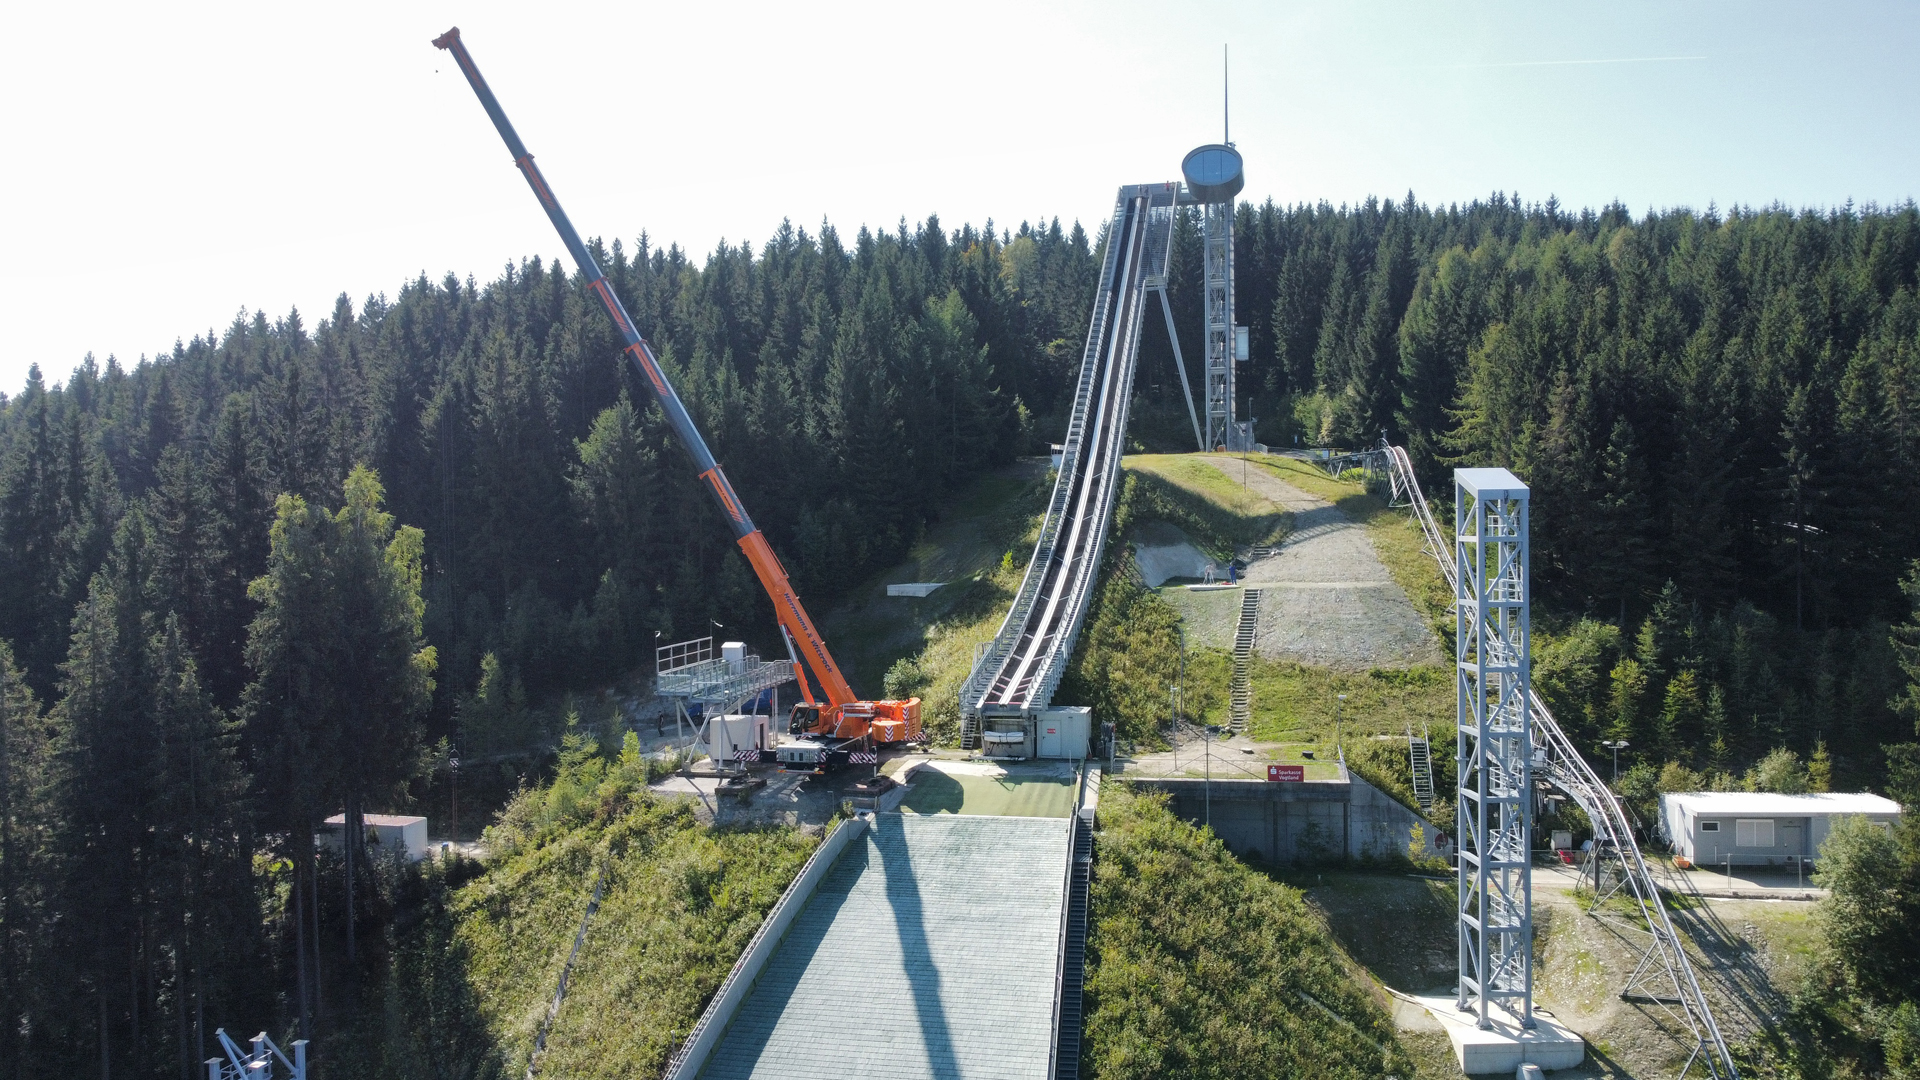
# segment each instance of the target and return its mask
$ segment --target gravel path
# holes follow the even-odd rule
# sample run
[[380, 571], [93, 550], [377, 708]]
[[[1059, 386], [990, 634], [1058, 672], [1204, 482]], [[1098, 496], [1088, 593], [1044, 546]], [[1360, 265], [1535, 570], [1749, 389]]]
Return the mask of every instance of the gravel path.
[[[1440, 645], [1377, 556], [1364, 530], [1325, 500], [1296, 488], [1263, 470], [1249, 469], [1244, 474], [1246, 486], [1294, 514], [1293, 529], [1277, 553], [1252, 560], [1242, 578], [1247, 587], [1263, 590], [1255, 648], [1263, 655], [1323, 667], [1351, 670], [1443, 663]], [[1235, 483], [1243, 480], [1242, 464], [1237, 458], [1210, 455], [1205, 459]]]

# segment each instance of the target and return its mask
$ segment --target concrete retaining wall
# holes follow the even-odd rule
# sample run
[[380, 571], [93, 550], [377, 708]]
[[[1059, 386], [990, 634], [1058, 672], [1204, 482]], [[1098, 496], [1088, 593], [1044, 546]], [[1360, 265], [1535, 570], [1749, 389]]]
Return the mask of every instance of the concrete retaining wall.
[[1132, 779], [1139, 788], [1168, 793], [1174, 813], [1195, 824], [1210, 823], [1213, 832], [1236, 854], [1275, 863], [1406, 857], [1414, 828], [1419, 826], [1426, 854], [1446, 856], [1452, 848], [1438, 828], [1363, 780], [1353, 777], [1345, 781], [1278, 782], [1237, 779], [1210, 782], [1192, 778]]

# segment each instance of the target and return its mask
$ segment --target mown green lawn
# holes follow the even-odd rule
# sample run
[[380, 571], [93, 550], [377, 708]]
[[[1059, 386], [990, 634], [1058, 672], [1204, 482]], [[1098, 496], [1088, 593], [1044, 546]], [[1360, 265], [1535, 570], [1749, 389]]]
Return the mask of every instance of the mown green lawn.
[[927, 815], [943, 813], [990, 816], [1067, 817], [1072, 811], [1076, 786], [1072, 777], [1010, 775], [1003, 777], [966, 774], [951, 774], [923, 766], [915, 772], [908, 795], [902, 803], [902, 810]]

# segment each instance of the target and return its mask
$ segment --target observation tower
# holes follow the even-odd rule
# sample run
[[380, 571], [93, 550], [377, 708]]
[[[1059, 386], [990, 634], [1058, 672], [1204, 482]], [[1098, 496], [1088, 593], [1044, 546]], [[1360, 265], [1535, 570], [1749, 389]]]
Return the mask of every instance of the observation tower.
[[1234, 322], [1233, 237], [1234, 197], [1245, 187], [1242, 158], [1231, 142], [1203, 145], [1188, 153], [1181, 164], [1187, 197], [1201, 206], [1204, 253], [1204, 348], [1206, 413], [1203, 449], [1247, 450], [1252, 448], [1252, 420], [1238, 417], [1238, 366], [1249, 359], [1248, 329]]

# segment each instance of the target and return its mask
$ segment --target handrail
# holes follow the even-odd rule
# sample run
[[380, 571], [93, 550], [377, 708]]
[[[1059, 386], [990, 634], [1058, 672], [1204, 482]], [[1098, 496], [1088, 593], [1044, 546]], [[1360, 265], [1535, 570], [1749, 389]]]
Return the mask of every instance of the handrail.
[[[1626, 882], [1652, 941], [1640, 967], [1628, 979], [1623, 995], [1652, 974], [1647, 961], [1657, 954], [1665, 968], [1682, 1012], [1675, 1015], [1662, 998], [1662, 1007], [1687, 1026], [1697, 1043], [1677, 1075], [1685, 1078], [1694, 1061], [1702, 1058], [1716, 1080], [1738, 1080], [1739, 1073], [1648, 867], [1637, 844], [1624, 804], [1600, 779], [1556, 721], [1539, 693], [1529, 688], [1529, 708], [1537, 755], [1544, 755], [1543, 768], [1552, 783], [1573, 798], [1587, 814], [1596, 828], [1596, 840], [1611, 844], [1621, 857]], [[1449, 544], [1435, 521], [1404, 448], [1383, 442], [1376, 453], [1384, 457], [1393, 499], [1405, 498], [1446, 581], [1457, 594], [1459, 573]], [[1596, 843], [1595, 859], [1602, 848]]]
[[1053, 990], [1051, 1027], [1049, 1049], [1048, 1078], [1054, 1077], [1059, 1065], [1058, 1056], [1062, 1008], [1065, 988], [1067, 946], [1070, 933], [1070, 919], [1074, 874], [1076, 867], [1076, 844], [1078, 831], [1083, 825], [1077, 812], [1070, 815], [1060, 916], [1056, 939], [1056, 972]]
[[1085, 618], [1107, 541], [1106, 532], [1118, 494], [1127, 414], [1135, 373], [1146, 282], [1164, 276], [1167, 247], [1159, 238], [1170, 229], [1177, 193], [1175, 185], [1131, 185], [1120, 190], [1083, 357], [1081, 371], [1054, 491], [1020, 588], [991, 645], [980, 653], [961, 690], [962, 715], [976, 718], [994, 701], [1023, 710], [1045, 706], [1060, 682]]
[[1069, 831], [1067, 841], [1067, 854], [1060, 920], [1056, 943], [1056, 972], [1048, 1076], [1053, 1077], [1058, 1073], [1061, 1014], [1064, 1001], [1067, 948], [1071, 927], [1070, 921], [1075, 874], [1078, 866], [1077, 847], [1081, 831], [1094, 829], [1093, 809], [1089, 804], [1089, 798], [1097, 803], [1101, 769], [1091, 761], [1084, 760], [1079, 763], [1074, 806], [1069, 816]]

